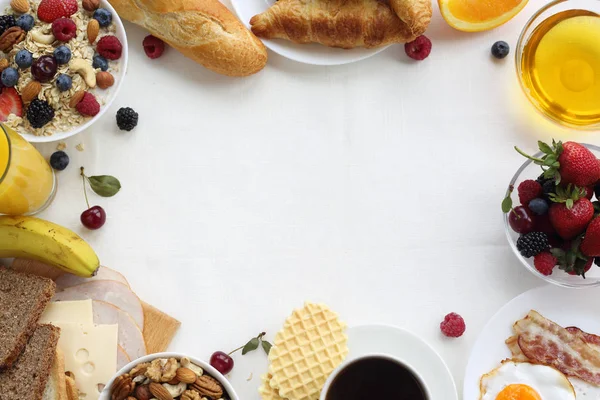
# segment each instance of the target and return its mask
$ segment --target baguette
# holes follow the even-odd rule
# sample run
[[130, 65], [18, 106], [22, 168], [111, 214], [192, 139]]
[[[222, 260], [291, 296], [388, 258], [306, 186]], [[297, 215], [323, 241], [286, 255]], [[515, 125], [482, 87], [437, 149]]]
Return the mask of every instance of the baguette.
[[108, 0], [121, 17], [146, 29], [185, 55], [209, 69], [218, 73], [230, 76], [248, 76], [261, 70], [267, 63], [267, 53], [263, 43], [248, 30], [226, 7], [217, 0]]

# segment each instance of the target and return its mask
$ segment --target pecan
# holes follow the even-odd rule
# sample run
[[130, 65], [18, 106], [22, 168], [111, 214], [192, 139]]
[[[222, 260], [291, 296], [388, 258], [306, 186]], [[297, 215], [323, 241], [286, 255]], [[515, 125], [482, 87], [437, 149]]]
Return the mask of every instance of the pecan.
[[6, 53], [10, 52], [14, 45], [24, 40], [26, 34], [24, 30], [17, 26], [14, 26], [7, 29], [0, 37], [0, 50]]
[[182, 393], [181, 400], [201, 400], [199, 393], [193, 390], [186, 390], [183, 394]]
[[129, 374], [125, 374], [116, 378], [112, 386], [111, 397], [112, 400], [125, 400], [133, 391], [135, 387], [135, 383], [132, 380]]
[[223, 395], [223, 388], [221, 384], [215, 379], [207, 375], [199, 376], [194, 383], [190, 385], [193, 390], [197, 391], [200, 395], [210, 397], [214, 399], [220, 399]]

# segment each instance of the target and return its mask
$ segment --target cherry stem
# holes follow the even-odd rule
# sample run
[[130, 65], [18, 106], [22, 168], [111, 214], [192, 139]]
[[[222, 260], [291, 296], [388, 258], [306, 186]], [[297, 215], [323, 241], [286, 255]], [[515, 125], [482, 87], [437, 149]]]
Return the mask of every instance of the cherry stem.
[[85, 181], [86, 177], [84, 173], [84, 167], [80, 167], [82, 179], [83, 181], [84, 195], [88, 209], [90, 208], [89, 202], [88, 199], [86, 187], [86, 183]]
[[[243, 349], [246, 346], [244, 345], [233, 350], [226, 355], [230, 356], [236, 352]], [[255, 338], [255, 339], [262, 340], [262, 339], [266, 334], [266, 332], [262, 332], [256, 337]]]
[[533, 157], [525, 153], [516, 146], [513, 148], [520, 154], [530, 160], [542, 163], [545, 161], [541, 159]]

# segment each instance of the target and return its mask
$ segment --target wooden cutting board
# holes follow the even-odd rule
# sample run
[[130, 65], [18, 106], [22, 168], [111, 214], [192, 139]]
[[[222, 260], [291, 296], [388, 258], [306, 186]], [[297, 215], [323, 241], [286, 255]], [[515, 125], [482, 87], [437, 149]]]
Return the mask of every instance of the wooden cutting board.
[[[181, 324], [179, 321], [154, 307], [142, 301], [142, 305], [144, 312], [144, 321], [143, 334], [145, 341], [148, 354], [166, 351], [179, 328]], [[46, 277], [50, 278], [54, 280], [65, 273], [56, 268], [37, 261], [24, 259], [15, 259], [12, 264], [12, 268], [18, 271]]]

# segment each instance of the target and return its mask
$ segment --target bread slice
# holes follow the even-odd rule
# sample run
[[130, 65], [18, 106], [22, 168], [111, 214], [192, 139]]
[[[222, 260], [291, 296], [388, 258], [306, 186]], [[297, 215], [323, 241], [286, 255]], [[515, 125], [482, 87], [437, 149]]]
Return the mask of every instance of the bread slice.
[[19, 358], [12, 368], [0, 372], [0, 394], [2, 400], [42, 400], [44, 391], [47, 383], [55, 356], [58, 341], [60, 334], [60, 329], [51, 325], [39, 325], [33, 334]]
[[67, 375], [66, 378], [67, 396], [67, 400], [79, 400], [79, 392], [76, 386], [76, 383], [73, 377]]
[[55, 284], [51, 279], [17, 272], [0, 266], [0, 370], [10, 368], [23, 350], [37, 326], [38, 319], [55, 293]]
[[43, 400], [68, 400], [67, 393], [65, 369], [65, 364], [64, 355], [61, 350], [57, 348], [53, 364], [51, 370], [50, 375], [43, 394]]

